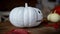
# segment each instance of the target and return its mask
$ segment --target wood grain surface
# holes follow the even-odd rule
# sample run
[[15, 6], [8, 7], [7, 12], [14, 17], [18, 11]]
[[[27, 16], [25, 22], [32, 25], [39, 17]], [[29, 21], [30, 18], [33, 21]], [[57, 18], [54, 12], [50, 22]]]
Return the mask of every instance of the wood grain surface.
[[[0, 34], [4, 34], [9, 31], [13, 29], [17, 29], [18, 27], [13, 26], [9, 21], [5, 22], [1, 22], [0, 25]], [[41, 27], [39, 26], [36, 27], [27, 28], [23, 28], [21, 29], [26, 29], [32, 31], [35, 31], [35, 29], [37, 34], [37, 30]], [[35, 33], [36, 32], [34, 32], [34, 33]]]
[[[8, 21], [4, 22], [0, 22], [0, 34], [4, 34], [9, 31], [13, 29], [20, 29], [20, 28], [14, 26]], [[41, 34], [40, 29], [41, 31], [43, 26], [44, 27], [41, 23], [39, 26], [27, 28], [22, 28], [22, 29], [26, 29], [32, 33], [33, 34]], [[45, 32], [46, 28], [45, 27], [45, 31], [43, 27], [43, 29]], [[54, 29], [53, 31], [55, 31]], [[43, 22], [42, 21], [42, 23], [43, 23]], [[44, 23], [45, 23], [45, 22], [44, 21]], [[52, 31], [52, 30], [51, 29], [51, 31]]]

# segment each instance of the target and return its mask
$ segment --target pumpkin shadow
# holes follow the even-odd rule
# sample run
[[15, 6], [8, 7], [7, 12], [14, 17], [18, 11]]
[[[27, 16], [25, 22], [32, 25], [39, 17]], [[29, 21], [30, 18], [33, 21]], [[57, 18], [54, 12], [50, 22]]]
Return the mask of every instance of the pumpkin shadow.
[[43, 27], [42, 23], [39, 24], [39, 25], [32, 27], [18, 27], [16, 28], [25, 29], [34, 29]]

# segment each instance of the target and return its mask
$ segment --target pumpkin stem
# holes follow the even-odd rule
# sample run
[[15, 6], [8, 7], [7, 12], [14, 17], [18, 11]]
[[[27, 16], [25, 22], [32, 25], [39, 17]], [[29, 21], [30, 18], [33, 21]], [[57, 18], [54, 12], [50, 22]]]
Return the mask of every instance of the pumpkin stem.
[[29, 4], [25, 3], [25, 7], [28, 7], [28, 5]]
[[53, 12], [56, 13], [56, 10]]

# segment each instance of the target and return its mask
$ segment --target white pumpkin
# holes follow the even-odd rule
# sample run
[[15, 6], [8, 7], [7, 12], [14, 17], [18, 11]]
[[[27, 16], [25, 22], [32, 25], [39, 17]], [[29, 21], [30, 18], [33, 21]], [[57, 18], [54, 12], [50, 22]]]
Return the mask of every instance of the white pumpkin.
[[54, 12], [55, 13], [51, 13], [47, 16], [47, 20], [48, 20], [52, 22], [58, 22], [60, 19], [60, 18], [59, 14], [58, 14]]
[[13, 9], [12, 9], [11, 13], [10, 11], [9, 19], [11, 23], [12, 24], [17, 27], [31, 27], [39, 25], [41, 22], [41, 21], [43, 18], [42, 12], [38, 9], [37, 8], [29, 7], [28, 8], [27, 3], [25, 3], [25, 7], [17, 7]]

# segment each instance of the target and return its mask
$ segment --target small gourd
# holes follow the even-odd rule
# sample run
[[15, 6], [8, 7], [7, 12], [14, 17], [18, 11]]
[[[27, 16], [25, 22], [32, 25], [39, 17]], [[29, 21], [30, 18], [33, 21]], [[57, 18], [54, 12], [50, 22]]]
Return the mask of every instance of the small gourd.
[[58, 22], [60, 19], [60, 15], [56, 13], [56, 9], [54, 12], [55, 13], [51, 13], [47, 16], [47, 20], [53, 22]]
[[53, 14], [51, 13], [47, 16], [47, 20], [50, 21], [50, 16]]
[[17, 7], [11, 10], [13, 11], [10, 12], [9, 19], [12, 25], [13, 25], [17, 27], [31, 27], [36, 26], [40, 24], [43, 18], [43, 14], [42, 14], [41, 10], [37, 9], [38, 8], [28, 7], [27, 3], [25, 3], [25, 7]]

